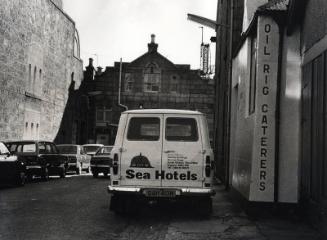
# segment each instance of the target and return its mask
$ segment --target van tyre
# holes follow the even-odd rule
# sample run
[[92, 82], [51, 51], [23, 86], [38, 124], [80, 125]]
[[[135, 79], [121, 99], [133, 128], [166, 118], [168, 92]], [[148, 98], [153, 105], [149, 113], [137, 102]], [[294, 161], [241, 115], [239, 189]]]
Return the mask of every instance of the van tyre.
[[209, 217], [211, 215], [212, 211], [212, 198], [210, 197], [203, 197], [198, 200], [198, 206], [199, 214], [204, 217]]
[[92, 173], [94, 178], [98, 178], [98, 172], [97, 171], [93, 171]]
[[112, 195], [110, 203], [110, 210], [117, 214], [122, 215], [126, 213], [126, 197], [124, 196], [116, 195]]

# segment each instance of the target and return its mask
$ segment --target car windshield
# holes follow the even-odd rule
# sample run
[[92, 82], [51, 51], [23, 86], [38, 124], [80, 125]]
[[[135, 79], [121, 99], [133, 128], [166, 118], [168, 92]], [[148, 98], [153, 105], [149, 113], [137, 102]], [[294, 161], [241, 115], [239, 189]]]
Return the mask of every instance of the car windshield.
[[9, 154], [9, 151], [5, 145], [1, 142], [0, 143], [0, 155], [4, 155]]
[[84, 150], [86, 153], [95, 152], [99, 149], [100, 146], [84, 146], [84, 148], [83, 146]]
[[77, 154], [77, 146], [63, 145], [57, 145], [57, 149], [58, 148], [60, 153], [63, 154]]
[[96, 153], [96, 155], [106, 155], [110, 154], [111, 151], [113, 147], [101, 147]]
[[8, 143], [9, 150], [12, 152], [17, 153], [35, 153], [36, 151], [36, 144], [33, 142], [15, 142], [13, 143]]

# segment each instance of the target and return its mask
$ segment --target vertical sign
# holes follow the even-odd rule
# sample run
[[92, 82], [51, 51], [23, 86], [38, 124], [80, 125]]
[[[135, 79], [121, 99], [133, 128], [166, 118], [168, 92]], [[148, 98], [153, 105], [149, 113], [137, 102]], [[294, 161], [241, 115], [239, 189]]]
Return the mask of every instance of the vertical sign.
[[200, 69], [203, 74], [208, 74], [209, 72], [209, 52], [210, 46], [211, 45], [207, 44], [202, 43], [201, 46], [201, 64]]
[[258, 21], [257, 40], [258, 38], [257, 59], [257, 76], [255, 112], [254, 139], [252, 161], [251, 183], [249, 200], [253, 201], [268, 202], [274, 202], [275, 166], [275, 117], [278, 74], [279, 33], [279, 29], [278, 26], [274, 20], [268, 16], [259, 16]]

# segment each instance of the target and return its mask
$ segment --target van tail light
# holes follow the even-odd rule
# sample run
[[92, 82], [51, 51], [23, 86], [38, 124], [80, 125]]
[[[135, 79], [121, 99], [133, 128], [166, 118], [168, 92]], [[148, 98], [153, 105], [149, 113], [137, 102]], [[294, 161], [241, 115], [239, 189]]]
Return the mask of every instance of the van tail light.
[[113, 163], [113, 174], [116, 175], [118, 174], [118, 154], [114, 154]]
[[205, 167], [205, 175], [206, 177], [210, 177], [211, 173], [211, 168], [212, 170], [211, 165], [211, 163], [210, 156], [206, 156]]

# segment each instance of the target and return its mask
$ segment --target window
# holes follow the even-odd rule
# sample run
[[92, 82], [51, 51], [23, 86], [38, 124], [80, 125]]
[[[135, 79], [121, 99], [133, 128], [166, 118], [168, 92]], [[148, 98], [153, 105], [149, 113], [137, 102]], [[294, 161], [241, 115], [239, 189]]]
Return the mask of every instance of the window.
[[28, 76], [28, 80], [29, 88], [31, 86], [32, 76], [32, 67], [30, 63], [29, 66], [29, 70], [27, 71], [29, 71]]
[[178, 91], [178, 77], [175, 75], [173, 75], [170, 80], [170, 92], [177, 93]]
[[112, 109], [100, 108], [96, 110], [96, 121], [99, 122], [111, 122], [112, 118]]
[[155, 63], [151, 63], [147, 65], [147, 66], [144, 73], [144, 92], [158, 92], [160, 91], [161, 77], [161, 71]]
[[134, 83], [134, 79], [131, 73], [126, 73], [125, 75], [125, 79], [124, 86], [125, 92], [132, 92]]
[[198, 134], [196, 120], [192, 118], [167, 118], [166, 121], [166, 125], [165, 136], [166, 140], [171, 141], [185, 141], [194, 142], [198, 141]]
[[130, 119], [127, 137], [128, 140], [137, 141], [158, 141], [160, 136], [160, 119], [158, 118], [146, 117], [136, 117]]
[[257, 60], [257, 40], [255, 35], [251, 40], [251, 52], [250, 71], [250, 75], [249, 94], [249, 114], [251, 114], [255, 112], [256, 90], [256, 80]]

